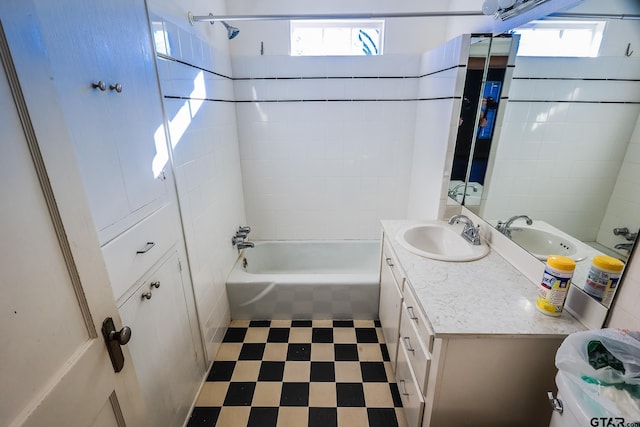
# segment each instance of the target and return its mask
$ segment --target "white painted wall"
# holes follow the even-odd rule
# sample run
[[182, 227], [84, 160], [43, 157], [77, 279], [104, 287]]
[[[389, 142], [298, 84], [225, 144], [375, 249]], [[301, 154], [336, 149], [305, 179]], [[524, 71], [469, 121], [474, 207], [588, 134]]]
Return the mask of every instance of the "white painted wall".
[[[201, 326], [209, 359], [213, 360], [230, 319], [225, 283], [228, 274], [237, 258], [237, 251], [231, 244], [231, 238], [238, 226], [246, 223], [239, 155], [236, 117], [227, 38], [224, 33], [206, 23], [190, 26], [186, 18], [187, 10], [205, 8], [204, 1], [185, 4], [161, 0], [152, 0], [149, 5], [154, 29], [166, 31], [169, 46], [158, 61], [161, 87], [164, 98], [165, 115], [169, 125], [174, 168], [193, 283]], [[224, 3], [220, 1], [214, 5], [217, 10], [224, 11]]]

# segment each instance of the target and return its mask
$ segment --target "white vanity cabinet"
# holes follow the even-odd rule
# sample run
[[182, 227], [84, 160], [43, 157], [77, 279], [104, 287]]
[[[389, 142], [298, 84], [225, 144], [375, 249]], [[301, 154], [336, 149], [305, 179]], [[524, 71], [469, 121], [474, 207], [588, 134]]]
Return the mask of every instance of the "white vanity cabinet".
[[[483, 427], [508, 426], [531, 427], [549, 424], [551, 409], [544, 397], [547, 391], [555, 390], [555, 356], [557, 349], [568, 334], [586, 329], [576, 319], [567, 314], [559, 318], [551, 318], [535, 311], [536, 286], [498, 254], [491, 252], [483, 259], [468, 263], [451, 263], [427, 259], [411, 253], [393, 239], [397, 232], [418, 221], [383, 221], [383, 250], [381, 280], [380, 319], [385, 338], [397, 349], [395, 377], [409, 427]], [[402, 287], [397, 286], [397, 276], [402, 277]]]
[[153, 49], [144, 0], [114, 0], [99, 3], [74, 0], [62, 0], [38, 7], [45, 8], [51, 24], [43, 23], [45, 47], [51, 52], [52, 79], [61, 95], [60, 100], [74, 146], [86, 194], [101, 244], [106, 243], [166, 203], [168, 188], [165, 179], [170, 170], [166, 165], [169, 159], [164, 130], [160, 96], [155, 69]]
[[191, 332], [193, 325], [190, 320], [185, 288], [181, 275], [181, 262], [174, 247], [162, 259], [156, 266], [137, 283], [132, 292], [127, 295], [119, 308], [123, 324], [129, 325], [132, 330], [132, 336], [128, 346], [153, 426], [182, 426], [187, 416], [193, 399], [198, 389], [202, 375], [202, 363], [194, 349], [197, 345]]
[[383, 244], [381, 275], [380, 280], [379, 317], [385, 341], [390, 358], [392, 369], [396, 371], [396, 361], [398, 350], [399, 331], [400, 321], [400, 314], [403, 299], [402, 294], [402, 289], [404, 282], [404, 278], [398, 267], [389, 245]]

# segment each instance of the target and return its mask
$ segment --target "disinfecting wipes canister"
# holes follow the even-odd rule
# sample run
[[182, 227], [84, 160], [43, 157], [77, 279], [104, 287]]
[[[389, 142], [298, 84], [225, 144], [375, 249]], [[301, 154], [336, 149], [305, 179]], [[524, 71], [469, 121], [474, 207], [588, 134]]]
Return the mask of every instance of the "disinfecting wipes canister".
[[594, 256], [583, 290], [597, 300], [602, 302], [605, 306], [609, 305], [617, 287], [624, 265], [622, 261], [612, 257], [604, 255]]
[[560, 316], [562, 312], [564, 304], [569, 287], [576, 265], [574, 260], [568, 257], [556, 255], [550, 255], [547, 260], [545, 270], [540, 284], [538, 290], [538, 294], [536, 302], [536, 306], [538, 310], [547, 315], [554, 316]]

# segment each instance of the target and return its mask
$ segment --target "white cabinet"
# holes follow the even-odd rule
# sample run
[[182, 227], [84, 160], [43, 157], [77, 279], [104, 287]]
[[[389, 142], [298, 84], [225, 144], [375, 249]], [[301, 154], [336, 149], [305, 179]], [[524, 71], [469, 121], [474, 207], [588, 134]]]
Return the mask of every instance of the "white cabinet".
[[421, 278], [405, 273], [394, 251], [393, 241], [384, 233], [381, 277], [380, 320], [392, 360], [396, 363], [395, 376], [409, 427], [471, 427], [516, 426], [529, 427], [548, 425], [551, 415], [547, 400], [538, 398], [554, 388], [555, 353], [565, 337], [561, 334], [498, 334], [491, 331], [480, 333], [456, 333], [436, 334], [429, 319], [435, 314], [423, 311], [411, 282]]
[[[154, 427], [183, 426], [205, 370], [204, 352], [196, 317], [195, 304], [188, 273], [180, 270], [179, 257], [185, 258], [176, 196], [173, 189], [171, 172], [152, 42], [144, 0], [110, 0], [106, 2], [88, 2], [80, 0], [35, 1], [34, 6], [46, 20], [41, 20], [41, 32], [37, 36], [49, 58], [51, 78], [58, 92], [65, 126], [73, 143], [78, 167], [113, 289], [124, 324], [132, 328], [132, 338], [128, 345]], [[141, 294], [149, 295], [150, 299], [142, 299]]]
[[193, 399], [198, 389], [202, 375], [202, 363], [194, 349], [197, 345], [191, 333], [192, 327], [197, 327], [190, 322], [187, 300], [181, 274], [178, 253], [174, 249], [167, 254], [154, 269], [142, 278], [133, 291], [119, 308], [123, 324], [129, 325], [132, 330], [132, 336], [128, 345], [151, 419], [154, 426], [182, 426], [187, 416]]
[[50, 19], [43, 23], [44, 43], [50, 53], [52, 79], [61, 95], [60, 100], [74, 146], [86, 193], [101, 244], [107, 242], [158, 208], [166, 201], [167, 189], [165, 178], [170, 169], [165, 167], [169, 157], [164, 133], [160, 94], [157, 82], [153, 51], [144, 0], [113, 0], [98, 3], [73, 0], [62, 0], [55, 2], [40, 2], [38, 5]]
[[403, 282], [398, 283], [396, 277], [402, 277], [396, 266], [396, 262], [388, 246], [384, 243], [383, 247], [380, 286], [380, 296], [379, 317], [384, 337], [390, 358], [392, 368], [395, 372], [398, 347], [400, 317], [400, 313], [403, 299], [401, 289]]

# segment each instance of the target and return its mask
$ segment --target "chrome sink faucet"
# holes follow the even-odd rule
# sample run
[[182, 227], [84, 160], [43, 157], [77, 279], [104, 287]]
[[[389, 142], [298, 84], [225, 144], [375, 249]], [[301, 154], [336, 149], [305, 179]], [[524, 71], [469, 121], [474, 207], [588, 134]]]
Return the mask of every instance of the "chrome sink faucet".
[[527, 225], [532, 225], [533, 221], [529, 216], [525, 215], [517, 215], [510, 218], [505, 222], [499, 221], [497, 226], [497, 230], [511, 239], [511, 226], [513, 222], [519, 219], [525, 219]]
[[448, 222], [449, 224], [460, 223], [460, 222], [464, 223], [464, 228], [461, 234], [462, 237], [470, 243], [474, 245], [481, 245], [479, 225], [475, 226], [470, 218], [465, 215], [459, 214], [451, 217]]

